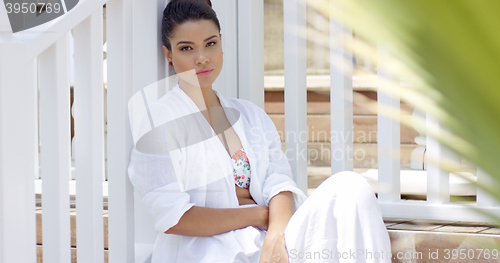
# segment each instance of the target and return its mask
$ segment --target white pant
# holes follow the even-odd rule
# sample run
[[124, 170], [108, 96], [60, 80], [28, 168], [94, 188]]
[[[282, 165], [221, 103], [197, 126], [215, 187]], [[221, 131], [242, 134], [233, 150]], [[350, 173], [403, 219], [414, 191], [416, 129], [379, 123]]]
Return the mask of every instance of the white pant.
[[[369, 263], [391, 262], [390, 254], [391, 250], [391, 245], [388, 233], [383, 220], [377, 200], [370, 186], [362, 176], [354, 172], [344, 171], [333, 175], [323, 182], [306, 200], [292, 216], [285, 231], [285, 240], [290, 263], [343, 262]], [[251, 262], [258, 262], [259, 255], [255, 255]]]

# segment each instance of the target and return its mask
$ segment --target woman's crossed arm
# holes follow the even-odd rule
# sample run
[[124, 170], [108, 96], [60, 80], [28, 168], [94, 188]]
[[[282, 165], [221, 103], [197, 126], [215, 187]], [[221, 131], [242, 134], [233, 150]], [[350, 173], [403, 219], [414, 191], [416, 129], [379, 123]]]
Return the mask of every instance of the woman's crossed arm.
[[248, 226], [253, 226], [263, 230], [267, 230], [269, 214], [269, 208], [266, 206], [259, 206], [243, 208], [210, 208], [197, 206], [193, 206], [192, 208], [185, 212], [177, 224], [164, 232], [167, 234], [174, 234], [188, 236], [211, 236], [221, 234], [233, 230], [244, 228]]

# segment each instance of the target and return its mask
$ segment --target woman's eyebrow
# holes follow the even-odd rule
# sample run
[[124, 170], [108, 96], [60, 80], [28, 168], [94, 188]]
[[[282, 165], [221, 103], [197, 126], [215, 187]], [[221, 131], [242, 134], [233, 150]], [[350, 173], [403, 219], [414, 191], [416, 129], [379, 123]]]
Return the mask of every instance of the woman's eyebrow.
[[[194, 42], [185, 41], [181, 41], [180, 43], [179, 41], [177, 45], [182, 44], [194, 44]], [[212, 36], [204, 40], [204, 42], [205, 42], [215, 37], [218, 37], [215, 35]]]

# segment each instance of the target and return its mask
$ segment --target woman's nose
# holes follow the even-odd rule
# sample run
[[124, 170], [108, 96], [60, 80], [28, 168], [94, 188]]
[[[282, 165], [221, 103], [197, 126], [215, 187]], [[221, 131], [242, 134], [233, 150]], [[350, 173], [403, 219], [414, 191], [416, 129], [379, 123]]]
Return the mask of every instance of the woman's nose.
[[207, 63], [209, 59], [208, 58], [203, 52], [199, 52], [199, 53], [196, 59], [196, 63], [199, 64], [203, 64]]

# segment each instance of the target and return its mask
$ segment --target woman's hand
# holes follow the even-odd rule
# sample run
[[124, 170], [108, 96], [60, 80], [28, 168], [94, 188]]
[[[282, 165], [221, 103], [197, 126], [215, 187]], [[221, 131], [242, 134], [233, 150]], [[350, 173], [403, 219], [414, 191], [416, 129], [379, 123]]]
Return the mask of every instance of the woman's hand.
[[285, 241], [284, 234], [279, 232], [273, 231], [268, 231], [266, 235], [260, 257], [259, 263], [288, 263], [288, 253], [286, 247]]
[[266, 206], [257, 206], [255, 207], [251, 207], [256, 210], [255, 211], [256, 221], [255, 219], [256, 224], [254, 226], [262, 230], [266, 230], [268, 229], [269, 219], [269, 208]]

